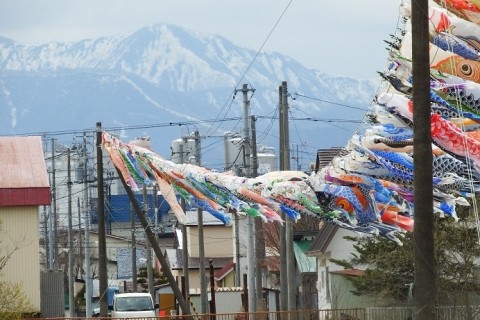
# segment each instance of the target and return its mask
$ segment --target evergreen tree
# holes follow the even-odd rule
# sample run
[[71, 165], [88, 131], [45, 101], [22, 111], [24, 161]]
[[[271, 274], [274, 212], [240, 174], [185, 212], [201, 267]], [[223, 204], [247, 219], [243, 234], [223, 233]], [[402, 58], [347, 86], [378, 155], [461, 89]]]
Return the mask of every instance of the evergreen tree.
[[[452, 218], [435, 216], [435, 256], [436, 262], [437, 278], [438, 295], [437, 301], [440, 305], [469, 304], [478, 299], [480, 292], [479, 269], [478, 262], [480, 258], [480, 235], [477, 229], [479, 227], [471, 208], [460, 207], [456, 209], [460, 221], [456, 221]], [[331, 259], [331, 261], [348, 269], [360, 269], [365, 271], [363, 276], [349, 278], [353, 283], [355, 289], [352, 293], [358, 295], [372, 295], [395, 298], [406, 302], [409, 290], [409, 284], [414, 283], [414, 255], [415, 239], [413, 233], [407, 233], [402, 241], [404, 245], [400, 246], [381, 237], [370, 236], [346, 237], [347, 240], [355, 242], [354, 247], [356, 251], [349, 260], [339, 260]]]
[[[144, 292], [148, 292], [148, 281], [147, 268], [145, 267], [141, 267], [140, 269], [139, 267], [139, 272], [137, 275], [137, 282], [141, 285], [143, 293]], [[155, 286], [156, 286], [168, 283], [167, 277], [162, 273], [159, 273], [157, 270], [153, 270], [154, 287]]]

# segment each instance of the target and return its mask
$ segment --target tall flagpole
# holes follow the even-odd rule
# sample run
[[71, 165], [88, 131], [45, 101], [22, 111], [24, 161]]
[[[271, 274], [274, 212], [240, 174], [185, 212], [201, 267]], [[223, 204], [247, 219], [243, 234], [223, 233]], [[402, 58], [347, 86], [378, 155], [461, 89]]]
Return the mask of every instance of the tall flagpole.
[[436, 291], [436, 269], [434, 253], [434, 240], [433, 207], [432, 162], [433, 158], [432, 151], [430, 93], [429, 29], [428, 0], [414, 0], [412, 4], [412, 55], [413, 65], [412, 69], [413, 81], [413, 88], [414, 148], [414, 187], [415, 195], [414, 200], [415, 216], [414, 239], [415, 256], [414, 261], [415, 270], [414, 291], [415, 320], [426, 320], [435, 319]]

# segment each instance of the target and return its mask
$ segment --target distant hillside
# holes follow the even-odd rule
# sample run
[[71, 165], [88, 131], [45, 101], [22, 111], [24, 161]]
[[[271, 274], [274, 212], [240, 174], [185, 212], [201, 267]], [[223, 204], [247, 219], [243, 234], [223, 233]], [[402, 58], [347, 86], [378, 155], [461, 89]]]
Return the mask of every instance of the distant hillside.
[[[221, 137], [225, 131], [243, 133], [241, 117], [243, 109], [241, 94], [232, 100], [235, 84], [239, 90], [244, 82], [256, 90], [251, 99], [251, 114], [258, 115], [257, 132], [259, 143], [278, 148], [278, 121], [274, 119], [278, 102], [278, 88], [282, 81], [287, 81], [290, 94], [290, 117], [296, 119], [290, 126], [290, 143], [299, 145], [304, 159], [312, 157], [316, 149], [334, 146], [343, 146], [358, 124], [322, 121], [326, 119], [342, 119], [361, 120], [364, 113], [356, 108], [366, 109], [374, 96], [377, 80], [362, 80], [330, 75], [306, 68], [296, 61], [278, 53], [270, 52], [260, 53], [251, 67], [256, 51], [238, 46], [223, 37], [207, 34], [201, 34], [174, 26], [161, 24], [143, 28], [133, 33], [118, 37], [106, 37], [72, 43], [51, 43], [35, 46], [19, 44], [12, 40], [0, 37], [0, 119], [0, 134], [19, 134], [93, 128], [98, 120], [104, 127], [147, 126], [141, 129], [123, 131], [125, 141], [146, 134], [150, 135], [156, 152], [170, 158], [170, 141], [196, 129], [193, 125], [179, 127], [176, 123], [184, 121], [213, 120], [206, 123], [196, 123], [201, 135], [213, 136], [202, 141], [207, 161], [209, 157], [223, 155]], [[150, 124], [166, 124], [149, 128]], [[235, 118], [221, 122], [225, 118]]]

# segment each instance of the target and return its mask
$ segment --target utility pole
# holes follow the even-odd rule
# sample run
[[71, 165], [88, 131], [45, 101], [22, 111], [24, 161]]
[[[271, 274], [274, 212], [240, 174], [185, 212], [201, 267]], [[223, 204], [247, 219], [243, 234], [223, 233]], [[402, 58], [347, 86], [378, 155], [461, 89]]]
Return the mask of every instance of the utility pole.
[[[199, 260], [200, 291], [201, 309], [201, 313], [208, 314], [208, 304], [205, 261], [204, 235], [203, 230], [203, 211], [198, 207], [197, 212], [198, 240]], [[189, 283], [188, 246], [187, 225], [182, 224], [183, 259], [184, 264], [183, 269], [184, 276], [185, 298], [187, 302], [189, 298]], [[195, 142], [195, 152], [194, 156], [195, 160], [195, 165], [200, 166], [201, 164], [201, 138], [198, 130], [195, 130], [193, 138]], [[185, 151], [184, 146], [182, 146], [180, 156], [180, 162], [184, 163], [185, 161], [190, 162], [190, 157], [185, 157], [184, 153]], [[190, 311], [188, 303], [183, 311], [183, 312], [189, 315]], [[187, 137], [183, 137], [184, 145], [186, 146], [188, 142]], [[181, 204], [184, 211], [185, 209], [185, 202], [182, 198]]]
[[[248, 294], [248, 306], [249, 312], [256, 312], [255, 287], [255, 259], [254, 254], [255, 250], [253, 218], [249, 214], [247, 217], [247, 237], [248, 241], [247, 246], [247, 259], [248, 266], [247, 270]], [[244, 154], [245, 177], [250, 178], [251, 176], [250, 153], [251, 145], [250, 147], [249, 128], [249, 103], [248, 92], [254, 93], [255, 89], [248, 89], [248, 84], [243, 84], [242, 90], [236, 90], [234, 92], [241, 91], [243, 95], [243, 111], [244, 133], [243, 150]]]
[[[297, 308], [296, 303], [296, 279], [295, 260], [293, 248], [293, 224], [291, 219], [287, 218], [285, 224], [285, 237], [287, 266], [288, 300], [287, 306], [289, 311], [291, 311], [290, 320], [296, 319], [296, 312]], [[288, 96], [287, 81], [282, 81], [282, 105], [284, 121], [283, 126], [284, 126], [283, 137], [284, 148], [281, 155], [284, 159], [284, 166], [283, 170], [287, 171], [290, 170], [290, 161], [289, 138], [289, 121]]]
[[[190, 299], [189, 295], [190, 291], [189, 274], [189, 261], [188, 240], [188, 236], [187, 232], [188, 228], [186, 224], [181, 224], [182, 238], [182, 245], [183, 251], [182, 249], [183, 265], [183, 278], [182, 278], [184, 290], [184, 297], [187, 303], [186, 305], [187, 309], [187, 313], [190, 313], [190, 305], [189, 303]], [[180, 163], [184, 164], [186, 158], [184, 154], [185, 150], [184, 145], [186, 148], [188, 141], [187, 137], [183, 137], [183, 144], [180, 144], [179, 148], [180, 150]], [[185, 200], [182, 196], [181, 201], [181, 207], [184, 212], [186, 211], [186, 205]]]
[[[256, 254], [255, 261], [256, 262], [255, 269], [255, 276], [256, 284], [255, 282], [256, 292], [256, 305], [257, 311], [265, 311], [265, 306], [263, 302], [263, 278], [265, 255], [265, 242], [264, 235], [263, 222], [259, 219], [255, 219], [255, 225], [254, 223], [255, 233], [255, 250]], [[252, 171], [253, 177], [258, 177], [258, 159], [256, 141], [256, 118], [253, 114], [251, 117], [252, 145]]]
[[240, 221], [239, 217], [239, 213], [235, 212], [234, 217], [234, 222], [235, 244], [235, 252], [236, 256], [235, 263], [235, 285], [238, 287], [242, 286], [241, 285], [241, 261], [240, 263], [241, 257], [240, 248], [239, 229], [239, 225]]
[[[190, 300], [189, 295], [190, 291], [189, 278], [189, 262], [188, 245], [187, 226], [185, 222], [184, 224], [180, 224], [179, 228], [181, 229], [182, 235], [182, 251], [183, 265], [182, 269], [183, 273], [183, 277], [181, 278], [184, 298], [187, 303], [186, 307], [188, 307], [188, 312], [190, 312], [189, 305], [190, 307], [189, 300]], [[182, 136], [183, 143], [179, 144], [179, 163], [184, 164], [185, 162], [185, 154], [184, 148], [187, 148], [188, 139], [186, 136]], [[185, 199], [181, 196], [180, 203], [181, 207], [184, 212], [186, 211], [186, 206]]]
[[[239, 226], [240, 222], [240, 216], [239, 212], [235, 211], [232, 215], [232, 219], [234, 220], [234, 227], [235, 249], [235, 286], [240, 287], [242, 286], [242, 272], [241, 263], [240, 240], [240, 230]], [[228, 156], [227, 146], [228, 144], [228, 140], [230, 136], [229, 134], [225, 134], [224, 139], [225, 137], [225, 162], [227, 162]], [[235, 169], [231, 169], [235, 172], [238, 171]]]
[[296, 165], [297, 163], [296, 168], [297, 171], [301, 171], [301, 160], [299, 156], [299, 146], [297, 143], [295, 146], [295, 155]]
[[195, 151], [196, 165], [199, 166], [201, 165], [202, 156], [201, 153], [201, 138], [198, 130], [195, 130], [194, 134], [195, 146]]
[[[54, 268], [54, 218], [52, 204], [49, 208], [48, 217], [48, 266], [49, 270], [53, 270]], [[51, 177], [49, 174], [49, 178], [51, 181]], [[53, 189], [52, 192], [52, 197], [54, 196], [53, 193]]]
[[215, 289], [214, 269], [214, 268], [212, 259], [209, 259], [209, 265], [210, 285], [211, 298], [210, 305], [210, 312], [213, 316], [210, 317], [211, 320], [215, 320], [216, 318], [215, 313], [216, 315], [216, 308]]
[[[50, 270], [54, 269], [53, 268], [52, 261], [51, 234], [52, 229], [50, 226], [51, 218], [51, 206], [48, 207], [49, 209], [47, 213], [47, 206], [44, 205], [43, 208], [44, 231], [45, 246], [46, 256], [46, 268]], [[45, 135], [42, 141], [44, 150], [47, 150], [47, 145], [46, 138]], [[50, 178], [50, 170], [47, 170], [49, 182], [49, 185], [51, 185]]]
[[[184, 275], [183, 279], [185, 291], [184, 294], [185, 299], [187, 302], [188, 314], [190, 311], [189, 306], [190, 306], [188, 302], [190, 301], [189, 294], [190, 287], [189, 280], [189, 263], [188, 244], [187, 225], [185, 224], [181, 224], [182, 236], [182, 243], [183, 251], [182, 249], [183, 257], [183, 275]], [[185, 207], [186, 205], [184, 197], [181, 200], [181, 206], [183, 211], [185, 212]]]
[[[280, 246], [279, 250], [280, 260], [280, 311], [288, 311], [288, 284], [287, 267], [286, 244], [286, 225], [282, 225], [279, 227], [280, 231]], [[288, 124], [284, 115], [285, 111], [283, 101], [283, 84], [279, 88], [279, 122], [280, 144], [279, 148], [280, 154], [279, 158], [280, 162], [280, 170], [286, 170], [288, 161], [285, 161], [285, 153], [289, 154], [288, 147], [288, 140], [286, 137], [288, 132], [285, 128]], [[287, 221], [286, 214], [282, 211], [280, 214], [282, 220]]]
[[68, 271], [69, 301], [69, 305], [70, 317], [75, 317], [75, 311], [74, 288], [73, 262], [73, 239], [72, 234], [73, 230], [72, 225], [72, 192], [71, 169], [71, 160], [70, 147], [67, 150], [67, 178], [68, 200], [68, 261]]
[[[198, 234], [199, 256], [199, 268], [200, 280], [201, 302], [201, 312], [204, 314], [208, 313], [208, 305], [207, 288], [205, 268], [205, 255], [203, 221], [203, 210], [199, 208], [197, 209], [198, 219]], [[199, 166], [201, 165], [201, 149], [199, 132], [195, 131], [194, 135], [195, 141], [195, 151], [196, 165]]]
[[290, 160], [289, 137], [289, 116], [288, 97], [288, 93], [287, 82], [283, 81], [280, 87], [280, 108], [279, 117], [281, 121], [280, 132], [280, 164], [281, 170], [290, 170]]
[[132, 290], [133, 292], [137, 292], [137, 266], [136, 259], [137, 261], [136, 250], [136, 235], [135, 214], [132, 202], [131, 204], [131, 232], [132, 250], [131, 254], [132, 270]]
[[207, 289], [205, 259], [204, 239], [203, 224], [203, 210], [197, 208], [198, 218], [198, 227], [199, 249], [199, 262], [200, 280], [201, 302], [201, 314], [208, 314], [208, 304]]
[[250, 102], [248, 96], [248, 91], [253, 93], [256, 91], [253, 88], [249, 89], [247, 84], [243, 84], [242, 89], [235, 89], [235, 93], [241, 91], [243, 95], [243, 129], [244, 133], [243, 140], [244, 138], [243, 145], [244, 157], [245, 177], [251, 177], [250, 153], [251, 151], [249, 133], [249, 106]]
[[252, 141], [251, 145], [252, 155], [252, 177], [257, 177], [258, 175], [258, 156], [257, 152], [256, 133], [256, 116], [252, 115], [251, 118], [251, 127], [252, 137], [251, 141]]
[[414, 318], [418, 320], [436, 319], [435, 305], [437, 301], [436, 268], [434, 252], [434, 240], [432, 166], [432, 143], [430, 119], [431, 114], [430, 101], [430, 74], [428, 1], [424, 0], [412, 1], [412, 65], [413, 87], [413, 116], [415, 120], [413, 124], [414, 140], [414, 184], [415, 196], [414, 201], [415, 213], [415, 221], [414, 236], [416, 244], [414, 248], [415, 252], [414, 263], [415, 268], [414, 293], [414, 307], [415, 311]]
[[153, 205], [154, 221], [154, 225], [155, 235], [158, 242], [158, 240], [158, 196], [158, 191], [157, 184], [155, 183], [153, 184], [152, 193]]
[[82, 242], [83, 244], [82, 238], [81, 229], [81, 210], [80, 199], [81, 198], [77, 197], [77, 202], [78, 222], [78, 231], [79, 251], [79, 261], [80, 261], [78, 265], [79, 269], [78, 273], [83, 280], [83, 266], [82, 268], [83, 260], [83, 247]]
[[[158, 194], [157, 183], [153, 184], [152, 193], [153, 203], [154, 225], [154, 229], [155, 239], [158, 243]], [[153, 276], [154, 271], [153, 267], [152, 250], [150, 249], [149, 253], [150, 261], [150, 265], [152, 269], [152, 276], [151, 281], [152, 285], [151, 292], [152, 297], [155, 301], [154, 281]], [[146, 242], [149, 243], [149, 241]]]
[[86, 309], [86, 314], [91, 315], [93, 310], [91, 301], [93, 288], [92, 287], [91, 262], [90, 245], [91, 247], [90, 238], [90, 216], [88, 190], [88, 166], [87, 145], [86, 134], [84, 131], [83, 140], [84, 172], [83, 178], [84, 188], [84, 199], [85, 221], [85, 271]]
[[49, 223], [49, 214], [47, 214], [47, 209], [45, 205], [43, 207], [44, 233], [45, 244], [46, 256], [47, 257], [46, 262], [47, 269], [52, 269], [51, 267], [50, 260], [51, 262], [50, 255], [50, 250], [51, 252], [50, 243]]
[[108, 313], [107, 293], [108, 287], [107, 261], [106, 246], [105, 215], [105, 207], [104, 180], [103, 176], [104, 172], [103, 167], [102, 136], [101, 122], [96, 122], [96, 147], [97, 169], [97, 181], [98, 227], [98, 233], [99, 241], [98, 245], [99, 257], [99, 276], [100, 304], [100, 317], [107, 317]]
[[56, 178], [55, 159], [56, 155], [55, 144], [55, 139], [53, 138], [51, 139], [52, 147], [51, 145], [52, 151], [52, 155], [51, 159], [52, 169], [52, 210], [53, 226], [54, 230], [53, 235], [54, 235], [53, 244], [53, 268], [58, 269], [58, 260], [57, 262], [58, 254], [58, 222], [56, 202]]
[[[148, 291], [152, 297], [153, 300], [154, 298], [153, 275], [152, 264], [151, 247], [149, 241], [146, 241], [146, 267], [147, 275]], [[147, 189], [145, 184], [143, 184], [143, 197], [144, 209], [144, 213], [147, 218], [148, 222], [149, 214], [149, 210], [147, 193]]]

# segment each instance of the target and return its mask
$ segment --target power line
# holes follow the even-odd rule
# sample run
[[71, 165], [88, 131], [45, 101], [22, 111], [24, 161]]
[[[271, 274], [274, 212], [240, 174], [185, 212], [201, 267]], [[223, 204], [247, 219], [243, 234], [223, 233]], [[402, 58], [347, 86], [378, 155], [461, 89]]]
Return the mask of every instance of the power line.
[[283, 17], [293, 1], [294, 0], [290, 0], [289, 2], [277, 20], [265, 39], [260, 47], [257, 51], [250, 64], [249, 64], [234, 88], [238, 87], [241, 82], [245, 76], [247, 72], [248, 72], [260, 53], [263, 49], [270, 37], [271, 36]]
[[272, 129], [274, 124], [274, 120], [278, 119], [279, 108], [279, 104], [277, 103], [275, 110], [273, 112], [273, 116], [266, 118], [268, 117], [257, 116], [256, 114], [256, 118], [259, 119], [265, 118], [270, 120], [270, 122], [268, 124], [266, 129], [261, 132], [261, 136], [258, 132], [259, 131], [257, 128], [257, 144], [263, 142], [267, 137]]
[[[177, 126], [185, 126], [198, 124], [222, 122], [227, 121], [240, 121], [242, 117], [229, 117], [222, 120], [210, 119], [194, 121], [173, 122], [152, 124], [135, 125], [127, 126], [105, 127], [104, 129], [107, 131], [134, 130], [153, 128], [157, 128]], [[36, 132], [17, 134], [20, 136], [39, 135], [44, 136], [51, 136], [73, 134], [73, 135], [83, 133], [94, 133], [95, 129], [73, 129], [71, 130], [45, 132]], [[311, 115], [308, 117], [291, 117], [291, 121], [308, 121], [330, 123], [338, 122], [359, 123], [363, 122], [359, 120], [344, 119], [332, 118], [331, 119], [325, 118], [319, 118]], [[260, 143], [265, 140], [274, 124], [274, 120], [278, 119], [277, 113], [278, 108], [274, 111], [276, 115], [268, 116], [257, 115], [257, 119], [266, 119], [270, 120], [268, 127], [264, 130], [262, 132], [258, 140]], [[206, 146], [202, 147], [202, 149], [209, 150], [217, 144], [222, 142], [222, 138]], [[204, 135], [203, 138], [218, 138], [218, 136], [208, 135]], [[55, 155], [55, 158], [62, 157], [63, 151]], [[292, 106], [293, 108], [309, 115], [309, 114], [302, 110]], [[345, 130], [345, 128], [338, 126], [339, 129]], [[50, 160], [49, 156], [46, 160]]]
[[[237, 89], [236, 89], [240, 84], [258, 57], [260, 53], [263, 49], [270, 37], [280, 22], [293, 1], [294, 0], [290, 0], [270, 31], [258, 50], [245, 70], [235, 85], [231, 95], [230, 96], [226, 101], [224, 105], [218, 115], [217, 118], [218, 119], [225, 108], [229, 100], [232, 99], [230, 104], [228, 108], [225, 112], [225, 116], [228, 113], [233, 103], [234, 99]], [[214, 130], [214, 131], [218, 130], [219, 126]]]
[[[330, 118], [332, 119], [326, 118], [320, 118], [312, 116], [310, 117], [291, 117], [288, 119], [295, 121], [303, 121], [322, 122], [331, 123], [336, 122], [355, 123], [359, 123], [359, 124], [363, 123], [363, 120], [342, 119], [338, 118]], [[273, 119], [277, 120], [279, 118], [275, 116], [273, 117], [261, 116], [257, 116], [257, 118], [262, 119]], [[299, 109], [294, 107], [291, 108], [301, 111], [303, 111]]]
[[[157, 124], [137, 125], [126, 126], [106, 127], [102, 128], [106, 131], [133, 130], [168, 127], [177, 126], [185, 126], [198, 124], [213, 123], [220, 121], [216, 119], [206, 119], [208, 120], [189, 121], [175, 122], [161, 123]], [[17, 136], [29, 136], [33, 135], [48, 136], [67, 135], [85, 133], [91, 133], [96, 132], [96, 129], [93, 128], [89, 129], [81, 129], [63, 130], [55, 131], [33, 132], [27, 133], [17, 134]], [[242, 117], [231, 117], [222, 119], [222, 122], [231, 121], [238, 121]], [[0, 134], [0, 136], [6, 136], [8, 135]]]
[[321, 102], [327, 103], [344, 107], [358, 110], [365, 111], [365, 112], [369, 110], [352, 106], [351, 105], [343, 104], [327, 100], [317, 98], [304, 95], [295, 92], [289, 95], [294, 100], [298, 99], [295, 97], [301, 97]]

